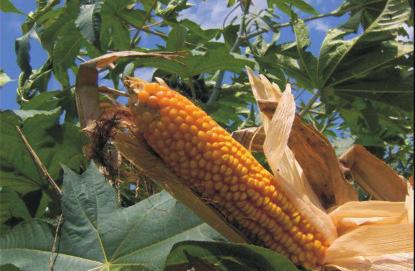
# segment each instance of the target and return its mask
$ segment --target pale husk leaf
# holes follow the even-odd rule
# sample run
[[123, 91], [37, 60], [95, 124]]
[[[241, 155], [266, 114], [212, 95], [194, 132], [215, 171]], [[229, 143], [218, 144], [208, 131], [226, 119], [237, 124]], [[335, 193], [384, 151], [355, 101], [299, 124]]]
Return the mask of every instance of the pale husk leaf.
[[368, 151], [361, 145], [355, 145], [340, 156], [339, 160], [343, 163], [343, 165], [349, 169], [358, 185], [364, 189], [374, 199], [392, 201], [404, 201], [407, 193], [406, 185], [403, 179], [390, 167], [383, 161], [379, 159]]
[[339, 237], [333, 243], [328, 249], [326, 253], [325, 262], [325, 267], [336, 267], [342, 270], [360, 270], [364, 271], [383, 270], [412, 270], [413, 260], [413, 224], [405, 223], [406, 224], [366, 225], [362, 226]]
[[289, 85], [287, 85], [286, 90], [281, 94], [280, 90], [274, 85], [270, 84], [268, 80], [264, 77], [260, 79], [254, 75], [252, 71], [248, 69], [247, 72], [251, 83], [255, 98], [279, 103], [271, 120], [266, 114], [262, 113], [264, 128], [266, 136], [264, 144], [264, 154], [266, 155], [268, 163], [274, 174], [275, 180], [290, 200], [305, 217], [317, 228], [321, 231], [326, 240], [333, 242], [337, 235], [335, 227], [330, 218], [325, 212], [316, 196], [307, 182], [300, 166], [293, 154], [287, 145], [292, 126], [295, 116], [295, 102]]
[[329, 214], [335, 224], [339, 235], [342, 235], [363, 225], [386, 224], [396, 224], [409, 223], [407, 213], [403, 202], [373, 201], [361, 201], [363, 202], [353, 201], [342, 205]]
[[[294, 115], [294, 121], [282, 119], [281, 127], [290, 129], [288, 144], [291, 152], [295, 155], [295, 161], [302, 167], [302, 175], [304, 175], [313, 192], [308, 195], [314, 203], [317, 198], [319, 202], [326, 208], [341, 204], [348, 201], [357, 200], [357, 193], [350, 184], [346, 182], [341, 172], [338, 161], [333, 148], [326, 138], [312, 127], [302, 122], [301, 118]], [[251, 69], [247, 68], [247, 73], [253, 92], [258, 104], [263, 122], [264, 130], [254, 130], [236, 131], [233, 136], [242, 143], [247, 142], [249, 143], [244, 145], [251, 147], [256, 151], [260, 150], [261, 143], [263, 142], [272, 118], [279, 103], [282, 98], [282, 94], [277, 85], [271, 83], [263, 76], [255, 76]], [[274, 147], [275, 160], [281, 159], [284, 154]], [[270, 140], [273, 139], [279, 142], [272, 142], [276, 146], [282, 146], [281, 139], [273, 137], [266, 137]], [[313, 196], [313, 194], [319, 195], [317, 197]]]
[[408, 222], [413, 224], [414, 222], [414, 191], [412, 185], [409, 183], [407, 183], [407, 189], [408, 193], [405, 199], [405, 208], [407, 213], [408, 221]]

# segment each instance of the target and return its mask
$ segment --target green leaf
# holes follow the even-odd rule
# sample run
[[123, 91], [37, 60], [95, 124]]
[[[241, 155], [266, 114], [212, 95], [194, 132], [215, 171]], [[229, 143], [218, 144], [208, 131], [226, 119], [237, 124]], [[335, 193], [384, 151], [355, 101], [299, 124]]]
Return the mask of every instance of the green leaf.
[[2, 265], [0, 266], [0, 270], [5, 271], [20, 271], [20, 269], [15, 266], [10, 264], [5, 264], [7, 265]]
[[314, 15], [318, 15], [319, 13], [309, 4], [305, 1], [301, 0], [285, 0], [286, 2], [287, 3], [293, 6], [306, 13], [312, 14]]
[[[110, 270], [162, 270], [166, 259], [174, 243], [188, 239], [201, 240], [215, 240], [221, 238], [218, 234], [182, 205], [165, 192], [151, 196], [135, 205], [127, 208], [121, 208], [117, 206], [117, 197], [115, 191], [98, 171], [93, 163], [81, 176], [65, 168], [62, 203], [63, 221], [60, 233], [59, 246], [54, 257], [54, 270], [98, 270], [106, 268]], [[49, 227], [46, 223], [34, 220], [30, 223], [25, 223], [18, 226], [0, 240], [1, 264], [11, 263], [23, 270], [35, 271], [40, 270], [47, 270], [53, 236]]]
[[27, 33], [20, 37], [15, 40], [15, 50], [17, 58], [17, 63], [24, 74], [24, 78], [23, 81], [26, 81], [32, 71], [32, 68], [30, 64], [30, 39], [31, 31], [27, 32]]
[[181, 26], [186, 27], [187, 30], [186, 41], [195, 45], [201, 44], [205, 44], [211, 40], [217, 35], [220, 30], [218, 29], [203, 29], [196, 23], [188, 19], [184, 19], [179, 22], [180, 27]]
[[0, 70], [0, 87], [2, 87], [6, 84], [11, 81], [10, 77], [2, 70]]
[[11, 0], [0, 0], [0, 10], [4, 12], [9, 12], [21, 14], [24, 14], [13, 5], [10, 1]]
[[166, 263], [166, 271], [173, 270], [188, 270], [195, 267], [192, 261], [202, 261], [205, 265], [209, 264], [219, 270], [227, 271], [240, 270], [255, 270], [272, 271], [276, 270], [281, 271], [298, 271], [294, 264], [284, 257], [271, 250], [253, 245], [218, 242], [185, 241], [176, 244], [168, 257]]
[[186, 2], [188, 1], [186, 0], [170, 0], [172, 1], [168, 1], [168, 3], [166, 7], [162, 9], [160, 4], [156, 10], [156, 15], [160, 16], [164, 18], [172, 20], [173, 18], [177, 17], [178, 13], [179, 12], [192, 6]]
[[287, 2], [288, 1], [280, 0], [268, 0], [268, 6], [272, 6], [274, 5], [283, 12], [289, 15], [293, 14], [292, 13], [292, 10], [290, 6]]
[[16, 111], [19, 115], [9, 111], [1, 112], [0, 115], [2, 126], [0, 137], [0, 158], [2, 162], [0, 166], [0, 186], [7, 187], [22, 194], [41, 189], [47, 191], [48, 183], [38, 169], [26, 148], [19, 134], [17, 133], [16, 126], [21, 126], [24, 134], [34, 150], [38, 155], [52, 177], [57, 181], [61, 178], [61, 163], [65, 164], [78, 171], [84, 162], [84, 158], [82, 154], [82, 147], [85, 142], [85, 138], [80, 132], [79, 128], [69, 123], [59, 124], [59, 120], [61, 113], [60, 109], [49, 111], [24, 110]]
[[[338, 28], [330, 30], [322, 45], [318, 62], [319, 87], [322, 95], [321, 99], [328, 107], [335, 108], [341, 115], [345, 121], [344, 127], [348, 127], [356, 138], [356, 143], [371, 146], [383, 147], [384, 143], [390, 141], [392, 130], [396, 133], [408, 133], [407, 129], [401, 128], [402, 124], [407, 124], [413, 109], [413, 45], [397, 41], [396, 39], [410, 15], [410, 8], [407, 1], [397, 0], [389, 0], [367, 5], [366, 9], [355, 9], [347, 22]], [[362, 4], [353, 0], [349, 0], [344, 6], [356, 7]], [[361, 34], [356, 34], [360, 27], [364, 28]]]
[[363, 49], [367, 52], [370, 52], [370, 46], [377, 45], [381, 42], [395, 39], [399, 29], [402, 29], [403, 23], [410, 17], [410, 9], [406, 1], [400, 0], [388, 0], [380, 14], [362, 34], [350, 39], [343, 39], [346, 35], [356, 32], [360, 22], [360, 12], [350, 18], [348, 22], [339, 28], [333, 29], [329, 31], [321, 47], [318, 68], [320, 79], [320, 85], [324, 87], [335, 71], [341, 69], [342, 64], [346, 62], [355, 59], [357, 53]]
[[142, 10], [133, 9], [130, 9], [126, 10], [122, 11], [124, 12], [119, 12], [118, 15], [128, 24], [133, 26], [138, 29], [141, 29], [144, 25], [146, 16], [146, 12]]
[[185, 78], [189, 78], [195, 75], [211, 72], [214, 72], [218, 70], [226, 70], [236, 72], [240, 72], [246, 66], [253, 67], [254, 63], [252, 60], [243, 57], [237, 54], [230, 54], [221, 44], [221, 47], [211, 49], [204, 53], [193, 51], [193, 55], [189, 55], [182, 58], [178, 58], [178, 61], [162, 60], [158, 59], [144, 58], [137, 62], [137, 66], [149, 66], [159, 68], [167, 72], [180, 75]]
[[22, 104], [21, 109], [26, 110], [43, 110], [50, 111], [55, 109], [61, 105], [62, 97], [62, 92], [60, 91], [48, 91], [35, 96], [29, 101], [31, 102], [24, 103]]
[[131, 1], [122, 0], [124, 1], [104, 1], [102, 5], [96, 7], [96, 11], [97, 15], [101, 24], [99, 29], [99, 33], [101, 49], [105, 50], [109, 48], [113, 48], [119, 50], [128, 50], [130, 47], [130, 34], [125, 23], [119, 15], [121, 12]]
[[97, 44], [97, 43], [99, 39], [99, 23], [97, 18], [96, 17], [96, 12], [95, 7], [100, 4], [86, 4], [80, 6], [80, 11], [78, 16], [75, 21], [76, 26], [79, 30], [82, 35], [92, 44]]
[[58, 66], [63, 69], [65, 69], [73, 65], [76, 57], [81, 47], [82, 37], [73, 22], [64, 25], [60, 30], [60, 35], [56, 38], [55, 45], [53, 51], [52, 56], [54, 60], [54, 66]]
[[31, 216], [24, 202], [15, 191], [4, 187], [0, 187], [0, 223], [3, 224], [8, 220], [12, 218], [19, 218], [25, 220], [30, 219]]
[[185, 44], [186, 28], [178, 24], [173, 27], [168, 36], [166, 46], [166, 50], [171, 51], [180, 51], [184, 49], [185, 48]]
[[310, 41], [308, 31], [306, 26], [301, 19], [297, 19], [293, 25], [293, 30], [295, 34], [296, 40], [296, 45], [299, 63], [301, 70], [305, 71], [308, 78], [314, 88], [317, 88], [317, 58], [309, 52], [304, 50], [310, 45]]

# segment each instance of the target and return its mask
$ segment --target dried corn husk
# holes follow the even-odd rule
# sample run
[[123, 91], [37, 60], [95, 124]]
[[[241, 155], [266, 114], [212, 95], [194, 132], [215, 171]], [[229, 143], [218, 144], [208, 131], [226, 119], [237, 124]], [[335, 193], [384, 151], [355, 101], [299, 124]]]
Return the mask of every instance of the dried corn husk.
[[[289, 88], [283, 93], [263, 76], [258, 77], [248, 70], [249, 78], [263, 118], [264, 126], [265, 153], [275, 176], [275, 181], [279, 182], [288, 195], [303, 212], [307, 213], [313, 223], [324, 231], [324, 233], [331, 243], [325, 258], [325, 267], [332, 267], [344, 270], [410, 270], [413, 260], [413, 188], [409, 186], [405, 202], [393, 202], [381, 201], [363, 203], [349, 200], [354, 198], [353, 193], [346, 192], [350, 188], [343, 178], [329, 179], [340, 172], [337, 161], [333, 162], [333, 156], [316, 155], [315, 145], [330, 150], [330, 145], [321, 136], [304, 126], [299, 118], [295, 116], [295, 103]], [[174, 175], [146, 147], [133, 131], [124, 130], [114, 138], [122, 157], [135, 165], [138, 170], [144, 171], [200, 216], [208, 223], [230, 240], [236, 242], [245, 242], [244, 238], [230, 225], [223, 221], [219, 214], [183, 187]], [[97, 69], [109, 65], [119, 57], [144, 57], [136, 52], [120, 52], [110, 54], [90, 61], [81, 66], [77, 78], [77, 103], [82, 127], [86, 127], [98, 119], [104, 109], [98, 100]], [[318, 180], [315, 167], [306, 165], [317, 165], [307, 161], [316, 157], [324, 164], [330, 159], [330, 166], [323, 169], [324, 178]], [[301, 142], [307, 141], [319, 143], [307, 145], [307, 151], [301, 156], [301, 148], [296, 148], [299, 144], [292, 145], [292, 150], [288, 147], [293, 138], [289, 132]], [[321, 199], [321, 195], [335, 198], [334, 203], [339, 206], [328, 215], [325, 210], [327, 206]], [[163, 56], [159, 55], [144, 55], [152, 57], [173, 57], [168, 54]], [[250, 145], [259, 146], [251, 140]], [[327, 187], [328, 192], [321, 189]], [[254, 131], [259, 134], [261, 130]], [[301, 133], [306, 139], [302, 138]]]
[[[343, 270], [412, 270], [414, 245], [413, 240], [413, 189], [409, 184], [405, 202], [375, 201], [360, 202], [356, 201], [350, 201], [341, 205], [329, 214], [322, 212], [312, 213], [322, 221], [321, 227], [334, 225], [338, 236], [331, 244], [326, 253], [324, 268], [333, 268]], [[267, 87], [270, 92], [278, 90], [276, 86], [271, 84], [264, 76], [256, 77], [252, 71], [248, 70], [248, 75], [256, 98], [262, 103], [268, 98], [268, 102], [278, 102], [278, 106], [271, 120], [266, 114], [262, 112], [266, 136], [264, 146], [264, 152], [275, 175], [284, 174], [285, 180], [289, 180], [285, 186], [294, 190], [297, 198], [306, 199], [309, 204], [315, 204], [315, 210], [322, 210], [321, 206], [314, 201], [315, 195], [312, 190], [306, 189], [308, 180], [301, 175], [301, 167], [293, 156], [285, 160], [283, 158], [288, 153], [287, 137], [290, 132], [286, 130], [293, 121], [295, 112], [285, 107], [292, 107], [292, 99], [282, 97], [291, 95], [289, 87], [282, 95], [267, 95]], [[382, 168], [381, 171], [391, 173], [389, 169]], [[400, 177], [394, 173], [393, 180]], [[325, 224], [329, 216], [330, 223]], [[288, 170], [291, 174], [283, 173]], [[314, 159], [311, 155], [308, 159]], [[364, 172], [363, 166], [360, 171]], [[269, 143], [272, 139], [273, 144]]]

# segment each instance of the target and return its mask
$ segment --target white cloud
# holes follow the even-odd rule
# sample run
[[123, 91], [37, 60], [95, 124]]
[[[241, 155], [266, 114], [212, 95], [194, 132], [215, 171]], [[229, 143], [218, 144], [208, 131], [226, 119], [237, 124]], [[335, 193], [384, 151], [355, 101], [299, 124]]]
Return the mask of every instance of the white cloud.
[[322, 20], [313, 20], [315, 21], [310, 21], [308, 24], [308, 26], [312, 29], [317, 31], [326, 32], [330, 29], [330, 25]]

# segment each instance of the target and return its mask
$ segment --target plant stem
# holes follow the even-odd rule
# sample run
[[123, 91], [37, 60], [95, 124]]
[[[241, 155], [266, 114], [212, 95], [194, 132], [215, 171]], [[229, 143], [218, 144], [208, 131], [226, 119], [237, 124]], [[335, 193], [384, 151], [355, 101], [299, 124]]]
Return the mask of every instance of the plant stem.
[[[351, 8], [342, 10], [337, 9], [330, 12], [324, 14], [320, 14], [315, 16], [303, 19], [304, 23], [310, 21], [327, 17], [336, 16], [340, 16], [348, 12], [352, 11], [356, 9], [360, 9], [365, 6], [378, 2], [380, 2], [380, 0], [375, 0], [373, 1], [368, 1], [364, 4], [360, 6], [352, 6]], [[246, 39], [250, 39], [257, 36], [265, 33], [269, 31], [270, 30], [263, 29], [245, 36], [244, 38]], [[274, 28], [282, 28], [290, 26], [294, 23], [292, 22], [284, 22], [286, 23], [277, 24], [272, 27]]]
[[16, 126], [17, 131], [19, 134], [25, 146], [32, 158], [34, 162], [40, 171], [42, 175], [46, 178], [51, 185], [58, 197], [62, 196], [62, 191], [60, 188], [53, 179], [42, 162], [37, 154], [31, 146], [29, 142], [23, 132], [20, 128], [19, 126]]
[[139, 39], [138, 38], [139, 35], [141, 31], [142, 30], [146, 27], [145, 23], [150, 19], [151, 13], [154, 9], [156, 7], [157, 1], [155, 0], [153, 0], [150, 8], [146, 14], [143, 22], [143, 26], [137, 30], [135, 34], [131, 40], [131, 46], [132, 48], [136, 47]]
[[[249, 5], [245, 6], [241, 5], [242, 10], [243, 8], [243, 13], [239, 27], [239, 29], [237, 37], [231, 49], [230, 48], [230, 53], [234, 53], [238, 49], [240, 44], [243, 39], [243, 35], [245, 26], [246, 16], [248, 13], [249, 9]], [[207, 105], [211, 105], [214, 101], [215, 102], [219, 94], [219, 91], [223, 83], [225, 71], [221, 70], [219, 73], [216, 83], [207, 103]]]
[[320, 92], [318, 89], [317, 92], [313, 95], [308, 102], [303, 108], [299, 114], [301, 117], [303, 116], [311, 109], [313, 105], [319, 97], [320, 96]]

